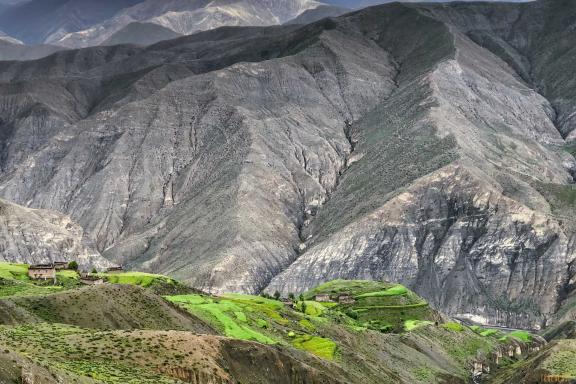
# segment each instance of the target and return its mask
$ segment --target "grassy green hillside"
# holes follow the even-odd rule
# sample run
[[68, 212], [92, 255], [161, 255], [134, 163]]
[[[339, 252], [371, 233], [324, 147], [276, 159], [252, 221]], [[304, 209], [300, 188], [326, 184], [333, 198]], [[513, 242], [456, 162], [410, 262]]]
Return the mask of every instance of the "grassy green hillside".
[[[147, 329], [170, 330], [185, 330], [206, 333], [212, 333], [209, 327], [205, 326], [203, 322], [171, 305], [151, 291], [136, 286], [104, 285], [78, 288], [44, 296], [31, 296], [7, 298], [0, 300], [0, 321], [5, 324], [16, 324], [26, 322], [42, 322], [67, 324], [96, 329]], [[29, 321], [22, 321], [24, 312]]]
[[[57, 271], [57, 280], [55, 284], [53, 281], [32, 281], [28, 276], [29, 265], [23, 264], [0, 263], [0, 298], [12, 296], [31, 296], [47, 294], [58, 292], [82, 286], [79, 273], [72, 270], [65, 270]], [[92, 274], [111, 284], [117, 284], [137, 286], [150, 289], [159, 294], [174, 294], [196, 292], [173, 279], [162, 275], [137, 272], [126, 272], [117, 274], [101, 273]]]
[[[0, 265], [2, 286], [0, 290], [0, 361], [10, 361], [8, 368], [0, 368], [2, 382], [19, 382], [22, 371], [38, 376], [41, 383], [72, 382], [136, 383], [217, 382], [267, 383], [271, 374], [282, 383], [308, 382], [317, 383], [467, 383], [471, 375], [470, 368], [473, 361], [488, 358], [496, 349], [511, 343], [531, 343], [532, 335], [521, 333], [507, 335], [497, 331], [466, 327], [454, 322], [447, 322], [422, 299], [402, 285], [362, 281], [334, 281], [318, 287], [288, 303], [266, 297], [234, 294], [213, 296], [194, 291], [167, 277], [133, 272], [118, 274], [98, 274], [107, 284], [86, 287], [80, 285], [79, 277], [73, 270], [59, 273], [60, 285], [49, 285], [28, 280], [26, 265]], [[329, 302], [317, 302], [317, 295], [328, 295]], [[347, 301], [338, 302], [346, 295]]]
[[[99, 331], [56, 324], [38, 324], [16, 327], [0, 327], [0, 343], [8, 354], [15, 350], [20, 355], [28, 356], [40, 367], [47, 367], [55, 379], [64, 375], [113, 384], [169, 384], [190, 382], [205, 383], [267, 382], [268, 373], [279, 377], [278, 383], [288, 383], [299, 377], [316, 377], [318, 383], [337, 383], [321, 373], [311, 372], [311, 368], [276, 351], [256, 344], [246, 344], [230, 339], [224, 339], [213, 336], [198, 335], [188, 332], [147, 330], [131, 331]], [[240, 361], [225, 361], [222, 356], [238, 350], [246, 360], [261, 367], [268, 366], [267, 370], [254, 370], [254, 366]]]
[[79, 275], [74, 271], [63, 270], [57, 272], [57, 279], [58, 281], [56, 285], [51, 281], [38, 281], [34, 282], [28, 278], [28, 270], [29, 266], [25, 264], [0, 263], [0, 297], [16, 296], [39, 295], [57, 292], [79, 285]]

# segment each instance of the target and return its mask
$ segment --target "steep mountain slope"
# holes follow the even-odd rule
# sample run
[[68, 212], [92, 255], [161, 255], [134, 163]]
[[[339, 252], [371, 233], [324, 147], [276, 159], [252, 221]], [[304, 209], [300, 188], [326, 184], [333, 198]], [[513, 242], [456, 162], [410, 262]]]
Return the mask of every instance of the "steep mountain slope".
[[64, 49], [61, 47], [46, 45], [42, 45], [32, 46], [19, 44], [10, 39], [5, 40], [0, 37], [0, 61], [19, 60], [33, 60], [48, 56], [48, 55]]
[[349, 12], [351, 12], [351, 9], [347, 8], [325, 5], [321, 5], [314, 9], [307, 10], [297, 17], [284, 24], [308, 24], [329, 17], [337, 17]]
[[447, 312], [491, 323], [535, 327], [555, 312], [574, 278], [574, 222], [573, 157], [563, 149], [575, 123], [570, 114], [575, 105], [570, 72], [556, 67], [570, 68], [575, 55], [557, 56], [574, 37], [571, 29], [554, 27], [574, 24], [574, 3], [561, 0], [546, 0], [528, 4], [387, 5], [304, 26], [257, 28], [225, 28], [159, 43], [146, 48], [129, 46], [101, 47], [59, 53], [35, 62], [0, 63], [0, 115], [1, 121], [0, 195], [19, 204], [68, 213], [94, 239], [99, 251], [115, 262], [179, 277], [198, 287], [215, 292], [257, 292], [268, 286], [268, 291], [301, 292], [324, 281], [342, 277], [401, 281]]
[[27, 323], [49, 322], [72, 325], [86, 328], [99, 329], [131, 330], [136, 329], [182, 330], [205, 334], [213, 334], [213, 330], [198, 319], [172, 306], [147, 289], [125, 285], [103, 285], [72, 290], [45, 296], [40, 296], [5, 298], [0, 301], [0, 322], [4, 324], [15, 325]]
[[[324, 0], [325, 3], [348, 8], [354, 9], [358, 9], [371, 6], [394, 2], [396, 0]], [[478, 0], [402, 0], [402, 2], [422, 3], [427, 2], [449, 2], [453, 1], [468, 2], [473, 2]], [[533, 1], [531, 0], [486, 0], [484, 1], [499, 2], [520, 2]]]
[[98, 45], [115, 33], [134, 21], [158, 24], [179, 34], [186, 35], [199, 31], [212, 29], [223, 26], [260, 26], [281, 24], [294, 18], [306, 10], [316, 8], [320, 3], [314, 0], [225, 0], [207, 1], [173, 0], [162, 2], [147, 0], [133, 7], [127, 8], [112, 18], [94, 26], [88, 29], [62, 36], [50, 42], [69, 47], [82, 47]]
[[[445, 59], [424, 76], [409, 78], [414, 62], [400, 60], [399, 90], [388, 100], [358, 122], [359, 142], [355, 148], [361, 158], [341, 178], [340, 187], [312, 222], [305, 235], [311, 248], [286, 271], [274, 279], [269, 289], [289, 291], [315, 285], [327, 278], [352, 277], [399, 279], [414, 287], [434, 303], [450, 313], [477, 317], [480, 321], [536, 326], [539, 318], [554, 311], [558, 304], [559, 293], [575, 274], [569, 267], [574, 260], [572, 219], [554, 208], [554, 193], [571, 194], [569, 186], [556, 188], [551, 185], [572, 182], [562, 166], [572, 167], [573, 161], [553, 147], [562, 144], [561, 135], [553, 125], [556, 121], [555, 107], [519, 80], [517, 75], [498, 58], [479, 46], [453, 26], [441, 23], [434, 27], [451, 34], [453, 43]], [[495, 35], [500, 33], [498, 22], [506, 24], [523, 13], [540, 12], [549, 17], [566, 4], [542, 2], [523, 6], [501, 5], [496, 13], [492, 5], [426, 7], [420, 14], [432, 14], [441, 21], [456, 20], [469, 29]], [[403, 25], [409, 29], [411, 7], [403, 8]], [[388, 32], [379, 36], [386, 45], [392, 34]], [[430, 42], [423, 53], [412, 50], [410, 54], [422, 55], [434, 46]], [[558, 156], [541, 170], [533, 169], [547, 163], [551, 156]], [[568, 105], [574, 105], [574, 98], [562, 99]], [[384, 14], [372, 11], [371, 16], [385, 18]], [[571, 40], [568, 33], [560, 41]], [[417, 95], [427, 89], [420, 100]], [[373, 178], [380, 173], [385, 179]], [[400, 23], [391, 25], [402, 28]]]
[[142, 45], [144, 46], [153, 44], [165, 40], [173, 39], [180, 36], [179, 34], [169, 29], [156, 24], [148, 23], [139, 23], [135, 22], [128, 25], [119, 31], [115, 33], [102, 43], [102, 45], [110, 45], [131, 44]]
[[103, 267], [111, 265], [109, 261], [105, 260], [94, 247], [93, 243], [86, 237], [82, 228], [66, 216], [55, 212], [25, 208], [0, 199], [0, 246], [1, 252], [0, 261], [18, 262], [41, 263], [64, 260], [76, 260], [81, 265], [86, 267], [90, 266]]

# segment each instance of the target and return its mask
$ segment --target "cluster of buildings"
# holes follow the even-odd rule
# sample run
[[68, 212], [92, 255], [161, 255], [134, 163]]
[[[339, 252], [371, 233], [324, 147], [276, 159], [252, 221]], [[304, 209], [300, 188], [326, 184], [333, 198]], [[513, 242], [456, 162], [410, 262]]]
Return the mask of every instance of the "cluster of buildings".
[[327, 294], [317, 294], [315, 297], [315, 301], [320, 302], [336, 302], [339, 304], [354, 304], [356, 301], [354, 297], [352, 295], [348, 294], [341, 294], [337, 295], [334, 299], [331, 295]]
[[56, 272], [59, 270], [65, 270], [69, 268], [69, 262], [60, 261], [62, 262], [55, 262], [47, 264], [42, 264], [30, 265], [28, 271], [28, 275], [30, 279], [37, 280], [56, 280]]
[[[332, 296], [328, 294], [318, 294], [314, 296], [314, 301], [319, 302], [324, 302], [337, 303], [341, 305], [347, 305], [356, 303], [355, 299], [352, 295], [348, 294], [341, 294]], [[286, 298], [281, 300], [285, 306], [290, 307], [295, 307], [295, 303], [293, 299], [289, 298]]]
[[[70, 269], [70, 262], [60, 261], [56, 261], [51, 263], [30, 265], [28, 271], [28, 277], [33, 280], [52, 280], [56, 283], [57, 277], [57, 271]], [[80, 273], [80, 280], [83, 284], [90, 285], [103, 284], [104, 280], [98, 276], [87, 273]], [[124, 272], [122, 267], [111, 267], [105, 271], [109, 274], [120, 273]]]

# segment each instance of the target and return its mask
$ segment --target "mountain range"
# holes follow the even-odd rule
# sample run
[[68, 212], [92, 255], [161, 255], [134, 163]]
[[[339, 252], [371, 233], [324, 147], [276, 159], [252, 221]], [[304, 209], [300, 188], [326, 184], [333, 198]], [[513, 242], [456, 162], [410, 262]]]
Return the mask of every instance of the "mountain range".
[[67, 48], [75, 48], [114, 43], [113, 35], [120, 34], [123, 38], [116, 41], [137, 44], [147, 44], [169, 38], [174, 35], [160, 33], [155, 37], [157, 29], [152, 29], [151, 23], [168, 29], [176, 34], [183, 35], [224, 26], [262, 26], [282, 24], [290, 21], [305, 13], [305, 17], [297, 22], [307, 23], [326, 17], [338, 16], [350, 10], [387, 2], [383, 0], [360, 1], [332, 0], [321, 2], [317, 0], [165, 0], [161, 1], [145, 0], [98, 1], [76, 0], [7, 0], [0, 3], [0, 35], [4, 35], [13, 40], [31, 45], [55, 45]]
[[[126, 268], [168, 274], [209, 292], [297, 293], [337, 278], [397, 281], [406, 284], [447, 314], [484, 323], [531, 328], [544, 326], [574, 295], [576, 268], [574, 210], [576, 94], [573, 76], [576, 6], [569, 0], [541, 0], [529, 3], [389, 4], [307, 24], [260, 27], [224, 27], [143, 46], [121, 45], [64, 50], [38, 60], [0, 62], [0, 197], [13, 209], [1, 211], [8, 222], [29, 222], [30, 233], [43, 233], [44, 242], [1, 226], [3, 244], [14, 244], [2, 258], [13, 262], [49, 260], [68, 243], [67, 255], [94, 255], [94, 265], [121, 264]], [[278, 25], [318, 5], [310, 1], [268, 2], [268, 7], [249, 14], [266, 21], [272, 8]], [[182, 34], [190, 32], [188, 24], [150, 12], [151, 2], [142, 2], [121, 12], [129, 18], [179, 27]], [[55, 36], [56, 29], [43, 26], [41, 36]], [[180, 8], [176, 13], [195, 14], [200, 8]], [[37, 247], [42, 251], [32, 260], [27, 250]], [[101, 4], [100, 16], [115, 12]], [[56, 33], [61, 38], [80, 35]]]
[[11, 6], [0, 13], [0, 28], [5, 34], [29, 44], [50, 44], [74, 48], [98, 45], [107, 41], [111, 36], [136, 22], [157, 24], [179, 34], [189, 34], [222, 26], [260, 26], [281, 24], [296, 17], [306, 10], [313, 9], [322, 4], [313, 0], [219, 0], [215, 1], [195, 0], [178, 0], [162, 1], [144, 0], [100, 1], [96, 2], [83, 0], [32, 0]]

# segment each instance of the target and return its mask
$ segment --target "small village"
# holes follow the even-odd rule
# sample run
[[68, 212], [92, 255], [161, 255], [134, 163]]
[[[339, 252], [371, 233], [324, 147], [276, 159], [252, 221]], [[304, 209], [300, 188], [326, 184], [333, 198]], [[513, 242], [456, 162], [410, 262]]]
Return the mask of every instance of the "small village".
[[[52, 261], [54, 262], [43, 264], [33, 264], [28, 266], [28, 277], [34, 281], [52, 281], [54, 285], [58, 283], [58, 277], [57, 272], [62, 271], [72, 271], [78, 273], [80, 283], [86, 285], [100, 285], [106, 283], [105, 279], [98, 275], [98, 271], [94, 270], [91, 272], [79, 271], [77, 262], [73, 261]], [[125, 270], [119, 266], [111, 267], [106, 269], [105, 273], [110, 274], [121, 273]]]
[[334, 296], [332, 296], [328, 294], [319, 294], [315, 296], [315, 301], [320, 302], [334, 302], [343, 305], [350, 304], [354, 304], [356, 301], [354, 297], [350, 294], [341, 294]]

